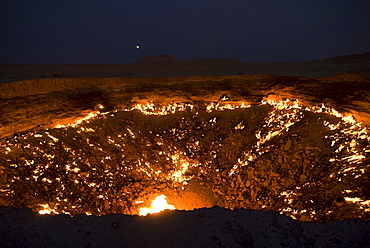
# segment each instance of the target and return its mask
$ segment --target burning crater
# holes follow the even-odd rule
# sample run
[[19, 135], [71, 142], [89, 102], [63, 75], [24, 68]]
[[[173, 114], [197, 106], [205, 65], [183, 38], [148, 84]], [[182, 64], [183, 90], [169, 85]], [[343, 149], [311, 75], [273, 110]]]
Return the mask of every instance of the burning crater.
[[253, 106], [243, 102], [228, 103], [227, 97], [216, 103], [178, 103], [162, 106], [149, 103], [135, 105], [131, 108], [122, 108], [104, 112], [104, 107], [99, 105], [100, 110], [91, 113], [77, 122], [37, 131], [20, 134], [2, 142], [0, 147], [1, 163], [0, 205], [29, 208], [42, 214], [67, 213], [73, 215], [83, 213], [103, 216], [111, 213], [138, 214], [144, 215], [164, 209], [191, 210], [197, 208], [219, 206], [231, 209], [240, 208], [275, 211], [302, 221], [321, 221], [351, 218], [370, 219], [370, 174], [369, 170], [370, 138], [367, 128], [353, 119], [323, 105], [307, 107], [294, 100], [277, 101], [267, 100]]

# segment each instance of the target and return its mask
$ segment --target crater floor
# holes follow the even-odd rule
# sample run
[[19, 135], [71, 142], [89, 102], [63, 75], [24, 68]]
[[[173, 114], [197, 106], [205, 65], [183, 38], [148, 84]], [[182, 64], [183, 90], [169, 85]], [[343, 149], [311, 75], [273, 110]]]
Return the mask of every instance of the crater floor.
[[211, 103], [207, 105], [175, 104], [166, 106], [144, 105], [139, 104], [131, 109], [118, 109], [106, 112], [98, 111], [75, 123], [60, 125], [50, 129], [18, 135], [1, 144], [4, 164], [2, 178], [1, 206], [28, 207], [41, 213], [55, 214], [59, 213], [104, 215], [113, 213], [138, 214], [140, 207], [147, 207], [156, 196], [163, 194], [167, 196], [168, 202], [178, 209], [189, 210], [205, 207], [219, 206], [231, 209], [239, 208], [276, 211], [302, 221], [321, 221], [352, 218], [369, 219], [370, 200], [369, 189], [369, 138], [366, 127], [325, 106], [309, 107], [300, 106], [298, 101], [264, 101], [258, 105]]
[[[370, 95], [368, 89], [369, 79], [356, 74], [342, 74], [325, 78], [306, 78], [267, 75], [191, 76], [167, 78], [88, 78], [41, 78], [0, 84], [0, 205], [5, 206], [0, 208], [0, 243], [5, 247], [42, 247], [47, 243], [57, 247], [78, 244], [92, 247], [101, 244], [123, 244], [146, 247], [158, 244], [173, 248], [178, 240], [185, 246], [200, 244], [219, 246], [265, 247], [273, 244], [288, 247], [310, 246], [359, 247], [369, 245], [369, 206], [370, 196], [369, 151]], [[165, 195], [169, 204], [179, 210], [145, 217], [135, 216], [159, 195]], [[192, 210], [205, 207], [213, 209]]]

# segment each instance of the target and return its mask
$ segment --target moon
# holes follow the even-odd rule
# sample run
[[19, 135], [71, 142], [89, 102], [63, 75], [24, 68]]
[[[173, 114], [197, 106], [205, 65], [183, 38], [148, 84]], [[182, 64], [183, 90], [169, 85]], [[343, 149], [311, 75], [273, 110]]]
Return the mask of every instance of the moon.
[[136, 45], [136, 49], [140, 49], [140, 46], [138, 45]]

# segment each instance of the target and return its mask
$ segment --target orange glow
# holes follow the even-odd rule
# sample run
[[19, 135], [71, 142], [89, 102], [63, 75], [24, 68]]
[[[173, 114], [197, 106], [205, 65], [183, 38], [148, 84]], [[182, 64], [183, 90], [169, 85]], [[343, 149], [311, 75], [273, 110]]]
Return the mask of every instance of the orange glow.
[[[98, 111], [94, 111], [89, 113], [84, 117], [79, 119], [78, 119], [73, 123], [71, 123], [64, 125], [59, 124], [54, 127], [55, 128], [62, 128], [71, 127], [75, 127], [82, 123], [83, 122], [93, 118], [99, 115], [101, 113]], [[101, 105], [98, 107], [101, 108], [100, 106], [104, 107]]]
[[38, 213], [42, 215], [49, 214], [47, 215], [52, 214], [59, 214], [56, 210], [52, 209], [48, 204], [40, 204], [41, 208], [42, 206], [43, 208], [41, 211], [40, 209]]
[[[49, 130], [37, 132], [31, 132], [21, 136], [21, 142], [15, 138], [0, 144], [0, 150], [9, 157], [9, 166], [13, 168], [31, 168], [31, 173], [24, 180], [39, 183], [48, 188], [52, 185], [58, 185], [58, 197], [48, 200], [49, 204], [38, 204], [36, 210], [41, 214], [80, 213], [79, 205], [69, 199], [67, 183], [71, 183], [80, 190], [103, 189], [104, 182], [96, 181], [93, 176], [103, 172], [109, 186], [113, 188], [116, 178], [114, 174], [116, 169], [109, 167], [114, 157], [107, 155], [112, 145], [122, 153], [122, 164], [119, 169], [125, 171], [138, 171], [144, 182], [149, 179], [155, 181], [165, 182], [166, 187], [174, 187], [184, 190], [190, 179], [209, 175], [212, 164], [224, 151], [215, 145], [223, 146], [223, 142], [212, 141], [211, 150], [207, 147], [211, 138], [203, 139], [205, 133], [200, 136], [193, 136], [192, 126], [189, 126], [189, 132], [182, 132], [178, 126], [171, 126], [171, 129], [149, 133], [147, 137], [155, 136], [154, 144], [133, 125], [128, 125], [120, 133], [112, 133], [106, 136], [106, 144], [97, 142], [93, 133], [102, 134], [95, 122], [85, 125], [94, 119], [107, 119], [104, 115], [113, 116], [117, 113], [133, 111], [148, 115], [161, 116], [190, 111], [195, 119], [198, 113], [245, 109], [253, 107], [247, 102], [235, 102], [227, 101], [209, 103], [199, 107], [190, 103], [171, 103], [166, 105], [156, 104], [144, 100], [131, 107], [117, 109], [105, 112], [96, 111], [86, 112], [86, 116], [64, 125], [55, 126], [64, 130]], [[306, 119], [316, 118], [316, 123], [326, 128], [325, 142], [330, 145], [331, 153], [326, 159], [336, 168], [328, 177], [333, 178], [349, 176], [355, 180], [365, 175], [367, 169], [366, 164], [370, 151], [370, 133], [368, 127], [356, 121], [353, 116], [339, 112], [322, 104], [310, 107], [303, 105], [297, 100], [275, 100], [267, 99], [261, 101], [259, 106], [268, 105], [257, 128], [252, 134], [255, 138], [251, 146], [238, 154], [226, 171], [222, 171], [225, 175], [238, 177], [240, 172], [256, 160], [260, 162], [261, 156], [270, 152], [278, 142], [294, 133], [294, 125]], [[158, 146], [153, 150], [158, 154], [153, 161], [148, 155], [131, 161], [128, 152], [132, 139], [145, 140], [149, 148], [153, 145]], [[139, 215], [144, 216], [176, 207], [167, 203], [165, 195], [160, 195], [152, 202], [150, 207], [139, 208]], [[279, 209], [280, 212], [290, 216], [298, 216], [308, 209], [298, 210], [291, 206], [297, 196], [294, 190], [282, 192], [279, 196], [284, 199], [286, 206]], [[101, 171], [95, 163], [84, 157], [83, 146], [99, 151], [98, 161], [107, 168]], [[203, 125], [208, 128], [223, 124], [218, 114], [210, 115], [203, 113], [201, 117]], [[345, 197], [345, 201], [365, 211], [370, 212], [369, 200], [356, 197]], [[241, 118], [239, 121], [233, 122], [229, 126], [236, 135], [246, 132], [250, 132], [247, 121]], [[63, 138], [67, 130], [71, 133], [88, 134], [84, 139], [76, 138], [76, 142], [82, 142], [78, 150]], [[44, 172], [58, 167], [68, 175], [69, 181], [65, 181], [61, 175], [55, 178], [45, 177]], [[6, 187], [0, 191], [9, 196], [14, 193], [12, 184], [20, 180], [20, 176], [14, 176]], [[99, 200], [112, 204], [109, 193], [102, 191], [95, 196]], [[56, 164], [59, 152], [71, 158], [62, 164]], [[197, 152], [205, 148], [208, 152], [206, 161], [198, 158]], [[124, 193], [126, 198], [138, 193], [128, 186]], [[29, 151], [30, 157], [26, 156], [16, 160], [18, 151], [22, 152]], [[181, 119], [181, 123], [185, 123], [184, 130], [191, 123], [190, 114], [188, 119]], [[101, 214], [108, 210], [96, 208], [83, 210], [95, 210], [94, 214]], [[172, 139], [181, 141], [181, 146], [172, 145]], [[155, 164], [160, 160], [165, 162], [165, 168]], [[307, 159], [309, 166], [315, 166], [314, 160]], [[324, 114], [311, 117], [307, 112]], [[95, 109], [104, 109], [103, 105], [99, 104]], [[25, 141], [28, 137], [33, 138], [32, 143]], [[187, 148], [183, 151], [182, 144], [186, 144]], [[336, 118], [326, 118], [327, 114]], [[306, 154], [316, 154], [315, 150]], [[187, 135], [193, 139], [187, 141]], [[38, 157], [42, 153], [42, 162]], [[142, 200], [135, 203], [142, 204]], [[137, 205], [135, 212], [141, 205]], [[218, 168], [215, 172], [220, 174]], [[145, 187], [144, 183], [139, 188]], [[130, 208], [127, 212], [132, 213]]]
[[149, 214], [159, 213], [160, 212], [167, 209], [170, 210], [175, 210], [175, 208], [173, 205], [169, 205], [167, 202], [166, 197], [165, 195], [158, 195], [155, 200], [153, 200], [150, 207], [148, 208], [144, 207], [139, 209], [139, 215], [144, 216], [148, 215]]

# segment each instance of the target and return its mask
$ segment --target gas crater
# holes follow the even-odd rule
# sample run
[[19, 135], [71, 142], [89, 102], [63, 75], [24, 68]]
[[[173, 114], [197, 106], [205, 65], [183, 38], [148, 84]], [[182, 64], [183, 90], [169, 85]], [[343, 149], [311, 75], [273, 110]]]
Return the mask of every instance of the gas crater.
[[[229, 103], [225, 100], [202, 104], [176, 103], [162, 106], [151, 103], [137, 104], [130, 108], [117, 108], [106, 112], [102, 104], [85, 117], [65, 125], [57, 125], [52, 128], [19, 134], [2, 142], [0, 148], [3, 163], [1, 167], [0, 206], [27, 207], [42, 214], [84, 214], [102, 215], [117, 213], [132, 215], [145, 215], [165, 209], [188, 210], [216, 206], [232, 209], [240, 208], [262, 210], [272, 210], [302, 221], [321, 221], [351, 218], [370, 219], [369, 166], [370, 139], [368, 130], [351, 116], [345, 116], [323, 104], [315, 106], [303, 106], [298, 100], [264, 101], [252, 105], [242, 102]], [[155, 207], [155, 197], [160, 204]]]

